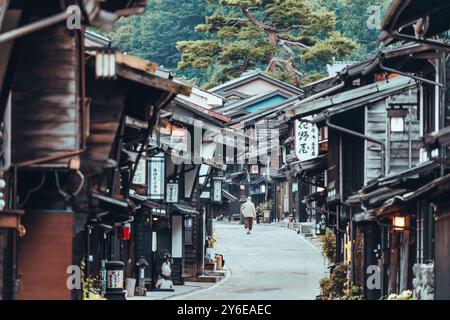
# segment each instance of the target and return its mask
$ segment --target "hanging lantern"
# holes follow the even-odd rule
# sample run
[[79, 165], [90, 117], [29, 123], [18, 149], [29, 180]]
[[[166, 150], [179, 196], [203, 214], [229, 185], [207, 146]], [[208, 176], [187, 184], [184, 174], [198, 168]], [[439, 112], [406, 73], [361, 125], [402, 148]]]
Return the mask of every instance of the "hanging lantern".
[[405, 230], [406, 224], [405, 217], [399, 216], [394, 216], [393, 219], [393, 230], [399, 232], [400, 230], [400, 232]]
[[105, 79], [112, 79], [116, 77], [116, 53], [112, 50], [101, 50], [96, 53], [95, 60], [95, 64], [96, 78]]
[[129, 223], [124, 223], [120, 225], [118, 229], [118, 238], [122, 240], [130, 240], [131, 232], [131, 224]]

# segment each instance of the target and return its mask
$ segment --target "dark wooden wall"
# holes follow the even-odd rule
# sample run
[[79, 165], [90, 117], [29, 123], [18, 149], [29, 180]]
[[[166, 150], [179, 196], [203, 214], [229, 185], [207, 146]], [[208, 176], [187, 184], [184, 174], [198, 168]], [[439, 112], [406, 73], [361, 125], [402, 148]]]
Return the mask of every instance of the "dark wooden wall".
[[48, 299], [52, 300], [71, 299], [71, 292], [67, 287], [66, 282], [69, 275], [66, 272], [68, 266], [72, 265], [72, 257], [73, 223], [74, 219], [73, 214], [68, 212], [54, 213], [27, 212], [23, 219], [23, 223], [27, 231], [26, 236], [21, 239], [19, 255], [19, 265], [21, 276], [21, 281], [19, 291], [19, 300], [33, 300]]
[[12, 90], [12, 103], [14, 111], [12, 117], [13, 134], [12, 139], [12, 152], [13, 162], [19, 162], [36, 159], [57, 153], [79, 149], [79, 121], [80, 117], [78, 104], [79, 88], [78, 70], [79, 66], [78, 52], [76, 48], [76, 38], [73, 31], [69, 31], [63, 23], [61, 25], [34, 33], [21, 39], [21, 47], [17, 70]]

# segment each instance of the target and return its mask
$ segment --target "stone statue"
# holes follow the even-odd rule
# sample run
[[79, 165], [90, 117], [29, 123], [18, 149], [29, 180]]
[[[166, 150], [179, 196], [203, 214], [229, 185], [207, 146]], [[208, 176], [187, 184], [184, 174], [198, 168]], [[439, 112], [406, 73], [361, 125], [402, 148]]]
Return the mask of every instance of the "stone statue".
[[414, 278], [413, 281], [413, 298], [416, 300], [434, 300], [434, 263], [428, 264], [415, 264], [413, 267]]

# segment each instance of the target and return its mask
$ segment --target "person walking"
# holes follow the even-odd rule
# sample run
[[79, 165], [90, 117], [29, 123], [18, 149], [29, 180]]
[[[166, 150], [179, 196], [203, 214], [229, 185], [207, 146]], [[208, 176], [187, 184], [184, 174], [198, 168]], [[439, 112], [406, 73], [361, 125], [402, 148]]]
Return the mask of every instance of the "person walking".
[[246, 202], [241, 206], [241, 212], [244, 218], [244, 223], [246, 231], [247, 229], [247, 234], [250, 234], [252, 229], [253, 224], [253, 220], [256, 219], [256, 209], [254, 204], [251, 200], [251, 197], [248, 197]]

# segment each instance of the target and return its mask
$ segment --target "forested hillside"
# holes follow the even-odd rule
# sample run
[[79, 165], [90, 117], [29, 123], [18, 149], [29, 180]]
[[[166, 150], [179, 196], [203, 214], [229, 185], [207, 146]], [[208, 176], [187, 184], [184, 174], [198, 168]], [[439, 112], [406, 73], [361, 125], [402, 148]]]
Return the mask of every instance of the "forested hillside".
[[[223, 4], [228, 1], [187, 0], [157, 0], [150, 1], [145, 14], [121, 20], [115, 28], [109, 35], [119, 49], [127, 53], [139, 56], [176, 71], [178, 75], [190, 79], [195, 78], [197, 83], [203, 85], [207, 82], [211, 82], [214, 77], [216, 83], [238, 75], [237, 73], [218, 74], [220, 69], [217, 64], [212, 64], [205, 68], [192, 68], [192, 64], [186, 63], [186, 59], [180, 63], [181, 55], [177, 48], [177, 43], [196, 40], [215, 40], [230, 28], [224, 29], [219, 32], [206, 32], [201, 27], [196, 29], [197, 25], [203, 25], [208, 22], [207, 17], [220, 16], [231, 11]], [[337, 31], [331, 35], [341, 34], [346, 39], [352, 39], [356, 45], [349, 54], [342, 50], [338, 52], [345, 53], [345, 57], [337, 57], [338, 59], [357, 60], [363, 59], [367, 55], [376, 51], [379, 45], [376, 40], [380, 30], [370, 29], [366, 26], [367, 21], [371, 18], [373, 6], [379, 6], [383, 15], [391, 0], [317, 0], [310, 2], [311, 9], [323, 13], [325, 9], [334, 14], [335, 23], [333, 28]], [[312, 79], [317, 78], [317, 72], [325, 72], [325, 61], [316, 61], [311, 64], [315, 68], [307, 68], [305, 78], [313, 74]], [[285, 16], [295, 16], [297, 12], [288, 12], [297, 4], [309, 1], [293, 0], [286, 0], [287, 6], [284, 12]], [[275, 1], [245, 0], [240, 3], [271, 3]], [[319, 46], [327, 57], [333, 52]], [[240, 2], [232, 0], [227, 2], [232, 4]], [[279, 74], [280, 79], [287, 75]], [[346, 44], [340, 40], [339, 45]], [[183, 68], [176, 70], [180, 64]], [[191, 55], [188, 59], [194, 59]], [[330, 23], [330, 28], [334, 24]], [[229, 68], [225, 70], [229, 72]]]
[[168, 68], [176, 69], [180, 56], [176, 48], [177, 41], [199, 39], [201, 36], [194, 31], [196, 25], [204, 22], [205, 17], [211, 10], [205, 0], [154, 0], [149, 2], [148, 7], [144, 14], [122, 19], [115, 27], [113, 31], [109, 35], [113, 40], [115, 45], [126, 53], [136, 55], [153, 61]]

